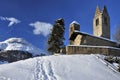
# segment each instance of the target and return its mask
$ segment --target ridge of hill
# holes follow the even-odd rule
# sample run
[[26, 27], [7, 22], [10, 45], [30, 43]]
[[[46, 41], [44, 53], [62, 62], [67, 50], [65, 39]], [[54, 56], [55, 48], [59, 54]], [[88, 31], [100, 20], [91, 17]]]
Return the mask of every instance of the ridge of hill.
[[120, 73], [115, 70], [115, 69], [108, 66], [109, 64], [105, 63], [107, 62], [102, 59], [103, 58], [95, 57], [97, 56], [92, 54], [90, 55], [69, 55], [47, 56], [31, 58], [26, 60], [23, 60], [16, 62], [13, 63], [0, 65], [0, 80], [119, 80], [120, 78]]

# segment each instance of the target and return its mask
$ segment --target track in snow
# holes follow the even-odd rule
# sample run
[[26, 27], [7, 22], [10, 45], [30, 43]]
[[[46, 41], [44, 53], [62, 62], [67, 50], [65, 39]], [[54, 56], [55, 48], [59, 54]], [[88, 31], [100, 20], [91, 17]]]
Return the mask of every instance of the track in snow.
[[36, 58], [36, 64], [34, 78], [36, 80], [58, 80], [56, 76], [55, 75], [52, 65], [50, 61], [45, 59]]

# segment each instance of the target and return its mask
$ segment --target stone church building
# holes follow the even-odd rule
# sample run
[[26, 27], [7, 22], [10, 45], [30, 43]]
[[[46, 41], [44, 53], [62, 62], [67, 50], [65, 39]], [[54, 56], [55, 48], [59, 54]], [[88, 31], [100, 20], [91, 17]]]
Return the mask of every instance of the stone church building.
[[110, 17], [105, 6], [104, 7], [102, 11], [100, 10], [98, 6], [97, 6], [95, 14], [93, 20], [93, 34], [95, 35], [93, 35], [83, 32], [80, 31], [80, 24], [75, 21], [74, 21], [70, 24], [69, 31], [69, 37], [70, 43], [67, 47], [66, 45], [66, 54], [98, 54], [111, 55], [115, 55], [120, 56], [120, 49], [116, 42], [110, 40]]

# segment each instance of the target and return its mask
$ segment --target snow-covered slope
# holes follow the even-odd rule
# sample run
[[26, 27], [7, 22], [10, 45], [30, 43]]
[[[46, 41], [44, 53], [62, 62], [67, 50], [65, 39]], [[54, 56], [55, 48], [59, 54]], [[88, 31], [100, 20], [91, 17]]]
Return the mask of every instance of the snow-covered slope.
[[120, 80], [120, 73], [116, 71], [115, 71], [106, 65], [104, 61], [103, 61], [99, 58], [98, 58], [94, 55], [61, 55], [57, 56], [49, 56], [33, 58], [26, 60], [13, 63], [8, 64], [0, 65], [0, 80]]
[[44, 54], [45, 53], [41, 50], [37, 48], [23, 39], [21, 38], [10, 38], [2, 42], [0, 42], [0, 50], [6, 51], [7, 50], [13, 50], [26, 51], [30, 53], [34, 56], [39, 55], [42, 53]]

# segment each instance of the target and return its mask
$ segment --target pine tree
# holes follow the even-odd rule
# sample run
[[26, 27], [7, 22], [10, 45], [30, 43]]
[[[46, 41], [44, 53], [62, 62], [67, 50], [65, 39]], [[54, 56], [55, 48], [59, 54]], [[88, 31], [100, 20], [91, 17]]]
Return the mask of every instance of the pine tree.
[[48, 39], [48, 43], [47, 41], [48, 45], [48, 52], [49, 52], [53, 54], [55, 53], [59, 53], [61, 48], [64, 46], [64, 42], [63, 42], [65, 38], [64, 37], [64, 29], [65, 31], [64, 23], [64, 19], [61, 18], [61, 19], [56, 20], [54, 25], [53, 26], [52, 32], [51, 33]]

